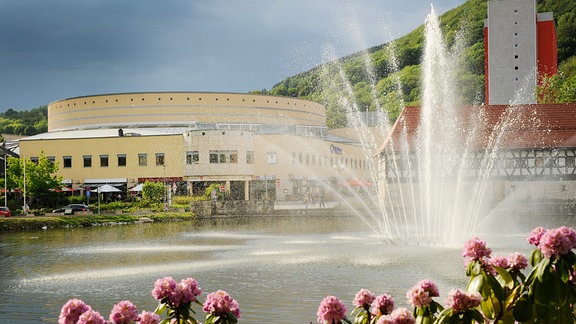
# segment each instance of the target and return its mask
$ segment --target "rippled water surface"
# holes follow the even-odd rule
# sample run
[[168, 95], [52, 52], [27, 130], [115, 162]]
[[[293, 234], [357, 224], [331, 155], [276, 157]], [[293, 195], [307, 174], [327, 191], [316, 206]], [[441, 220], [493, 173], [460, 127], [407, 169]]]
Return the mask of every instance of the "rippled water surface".
[[[406, 306], [405, 292], [420, 279], [430, 278], [440, 286], [441, 296], [438, 301], [443, 303], [450, 288], [464, 288], [466, 284], [460, 247], [425, 247], [408, 244], [396, 245], [380, 238], [354, 218], [295, 217], [247, 218], [227, 220], [157, 224], [120, 225], [90, 228], [56, 229], [34, 232], [2, 233], [0, 239], [0, 323], [56, 323], [60, 308], [70, 297], [81, 298], [107, 318], [114, 303], [127, 299], [133, 301], [140, 310], [152, 310], [157, 306], [150, 293], [157, 278], [171, 275], [177, 280], [192, 276], [199, 281], [204, 295], [218, 289], [226, 290], [240, 302], [242, 323], [303, 323], [316, 322], [316, 312], [319, 302], [327, 295], [334, 295], [342, 299], [351, 311], [354, 294], [363, 287], [377, 294], [387, 293], [393, 296], [398, 306]], [[527, 253], [530, 249], [524, 239], [528, 232], [502, 237], [486, 237], [487, 243], [497, 252], [505, 254], [517, 251]]]

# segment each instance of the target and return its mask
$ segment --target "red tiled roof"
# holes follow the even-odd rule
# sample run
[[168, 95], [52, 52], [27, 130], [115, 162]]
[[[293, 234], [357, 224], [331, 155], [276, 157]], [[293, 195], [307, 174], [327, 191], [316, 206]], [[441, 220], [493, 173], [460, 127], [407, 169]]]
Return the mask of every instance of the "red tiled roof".
[[[527, 148], [545, 148], [576, 147], [576, 103], [568, 104], [538, 104], [515, 106], [497, 105], [475, 106], [464, 106], [456, 108], [454, 116], [445, 115], [438, 120], [437, 125], [442, 122], [457, 126], [450, 145], [479, 149], [497, 146], [504, 149]], [[403, 146], [414, 147], [420, 122], [420, 107], [412, 106], [404, 108], [385, 141], [378, 151], [379, 152], [392, 148], [397, 151]]]

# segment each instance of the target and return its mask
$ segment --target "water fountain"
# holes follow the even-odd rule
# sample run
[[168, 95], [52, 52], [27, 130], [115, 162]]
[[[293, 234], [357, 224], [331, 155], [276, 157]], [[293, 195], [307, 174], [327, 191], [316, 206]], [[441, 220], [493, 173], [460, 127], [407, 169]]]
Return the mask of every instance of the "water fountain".
[[[416, 158], [418, 165], [414, 165], [421, 177], [419, 184], [410, 184], [410, 190], [402, 190], [393, 195], [387, 186], [379, 189], [381, 194], [363, 198], [368, 200], [365, 205], [356, 206], [352, 209], [383, 238], [392, 241], [413, 240], [444, 244], [453, 240], [456, 232], [469, 235], [475, 224], [470, 224], [468, 229], [463, 231], [457, 215], [462, 215], [461, 207], [449, 206], [449, 199], [457, 203], [461, 200], [454, 199], [459, 183], [445, 181], [443, 173], [455, 166], [446, 164], [446, 157], [454, 158], [455, 148], [453, 140], [457, 134], [458, 117], [455, 97], [455, 87], [453, 83], [458, 53], [449, 53], [445, 46], [438, 18], [433, 8], [427, 18], [425, 32], [425, 47], [422, 65], [422, 104]], [[364, 123], [358, 106], [354, 97], [352, 86], [345, 73], [334, 57], [330, 55], [325, 68], [324, 86], [332, 91], [341, 93], [340, 102], [346, 109], [349, 126], [356, 130], [364, 146], [373, 150], [366, 150], [367, 156], [374, 156], [381, 148]], [[376, 82], [368, 54], [364, 54], [363, 60], [365, 72], [369, 79], [376, 111], [382, 111], [375, 94]], [[394, 42], [390, 42], [387, 53], [391, 58], [390, 70], [398, 71], [394, 49]], [[384, 113], [379, 128], [385, 135], [390, 132], [387, 118]], [[384, 166], [388, 172], [398, 173], [401, 166], [389, 163]], [[408, 143], [394, 143], [405, 148], [392, 154], [406, 154], [408, 150]], [[374, 183], [378, 182], [383, 174], [378, 174], [375, 167], [371, 176]], [[402, 91], [401, 83], [397, 77], [396, 91]], [[420, 210], [413, 210], [416, 206], [420, 204]], [[390, 161], [397, 161], [397, 157], [393, 157]], [[437, 187], [442, 183], [442, 191]], [[454, 209], [448, 213], [447, 208]], [[392, 205], [398, 208], [388, 208]]]
[[[468, 107], [457, 104], [458, 86], [455, 82], [464, 42], [462, 37], [457, 38], [450, 51], [445, 44], [438, 18], [433, 7], [425, 24], [425, 47], [421, 66], [422, 76], [421, 107], [406, 107], [392, 129], [387, 129], [385, 120], [381, 123], [388, 136], [384, 144], [377, 149], [366, 153], [378, 155], [380, 174], [373, 174], [373, 182], [379, 181], [379, 196], [369, 197], [367, 205], [354, 210], [384, 239], [393, 242], [416, 242], [422, 244], [459, 246], [472, 235], [489, 232], [511, 232], [515, 223], [502, 207], [508, 200], [525, 198], [517, 190], [514, 199], [496, 167], [505, 163], [517, 163], [516, 157], [506, 156], [505, 147], [516, 131], [546, 131], [536, 107], [516, 105], [513, 101], [509, 106], [482, 106]], [[360, 137], [366, 147], [374, 147], [373, 138], [369, 136], [360, 116], [360, 110], [355, 103], [352, 87], [341, 68], [336, 65], [337, 79], [327, 73], [329, 86], [340, 87], [339, 92], [344, 94], [341, 99], [347, 109], [349, 123], [360, 133], [366, 135]], [[365, 58], [366, 74], [372, 76], [369, 60]], [[506, 215], [505, 227], [502, 218], [495, 227], [494, 219]], [[398, 82], [397, 89], [402, 89]]]

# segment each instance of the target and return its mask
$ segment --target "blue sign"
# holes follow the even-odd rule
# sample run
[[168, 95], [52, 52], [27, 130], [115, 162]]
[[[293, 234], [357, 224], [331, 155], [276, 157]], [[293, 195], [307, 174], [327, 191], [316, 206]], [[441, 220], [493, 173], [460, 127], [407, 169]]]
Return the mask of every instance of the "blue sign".
[[330, 147], [330, 152], [336, 154], [342, 154], [342, 148], [340, 148], [340, 147], [333, 144], [331, 144]]

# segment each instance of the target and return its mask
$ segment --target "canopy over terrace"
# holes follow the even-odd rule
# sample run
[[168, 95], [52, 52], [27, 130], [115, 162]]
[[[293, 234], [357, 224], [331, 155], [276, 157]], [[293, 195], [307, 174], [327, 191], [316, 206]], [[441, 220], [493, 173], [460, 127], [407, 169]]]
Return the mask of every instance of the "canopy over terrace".
[[113, 186], [109, 185], [104, 185], [100, 186], [93, 191], [95, 192], [105, 193], [112, 192], [121, 192], [121, 190]]

